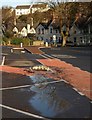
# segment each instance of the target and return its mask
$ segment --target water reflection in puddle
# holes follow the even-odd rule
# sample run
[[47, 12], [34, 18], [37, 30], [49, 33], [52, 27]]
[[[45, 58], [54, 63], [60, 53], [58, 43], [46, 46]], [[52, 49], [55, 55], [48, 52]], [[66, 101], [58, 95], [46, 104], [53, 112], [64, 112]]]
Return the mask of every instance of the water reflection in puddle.
[[30, 90], [35, 92], [36, 93], [29, 101], [30, 105], [36, 109], [38, 112], [39, 110], [41, 114], [46, 117], [53, 117], [62, 112], [66, 110], [70, 107], [70, 104], [65, 100], [60, 97], [57, 93], [56, 87], [53, 85], [53, 87], [50, 83], [49, 85], [35, 86], [35, 85], [30, 88]]
[[39, 74], [33, 76], [29, 76], [31, 79], [33, 83], [41, 83], [50, 81], [52, 80]]

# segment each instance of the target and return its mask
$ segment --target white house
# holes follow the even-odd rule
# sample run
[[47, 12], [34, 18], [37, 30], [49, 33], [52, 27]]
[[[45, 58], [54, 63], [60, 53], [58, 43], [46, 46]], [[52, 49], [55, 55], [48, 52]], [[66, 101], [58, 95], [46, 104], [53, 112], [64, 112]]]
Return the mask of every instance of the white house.
[[40, 12], [44, 12], [50, 9], [50, 6], [49, 8], [48, 4], [43, 3], [45, 4], [40, 3], [42, 4], [34, 4], [31, 9], [31, 12], [34, 13], [37, 11]]
[[20, 5], [22, 6], [17, 6], [15, 9], [15, 15], [18, 16], [22, 15], [26, 15], [30, 14], [30, 10], [31, 6], [29, 5]]
[[28, 34], [35, 34], [36, 32], [33, 26], [30, 26], [30, 24], [25, 25], [27, 24], [23, 25], [22, 24], [20, 25], [21, 24], [16, 24], [16, 25], [13, 29], [14, 35], [17, 36], [15, 35], [23, 37], [27, 37]]

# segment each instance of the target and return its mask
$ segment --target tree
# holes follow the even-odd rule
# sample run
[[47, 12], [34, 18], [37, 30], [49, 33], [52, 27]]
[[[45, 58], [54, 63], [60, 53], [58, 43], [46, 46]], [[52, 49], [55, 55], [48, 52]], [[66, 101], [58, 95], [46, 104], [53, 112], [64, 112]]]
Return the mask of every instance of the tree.
[[[92, 2], [67, 2], [69, 1], [65, 2], [61, 2], [61, 4], [58, 0], [55, 2], [53, 2], [50, 0], [48, 3], [51, 8], [53, 11], [53, 13], [57, 15], [59, 20], [60, 28], [61, 36], [62, 34], [63, 38], [62, 46], [65, 46], [66, 42], [67, 39], [69, 34], [69, 30], [73, 23], [78, 19], [79, 19], [80, 15], [85, 14], [83, 15], [88, 16], [90, 13], [92, 16]], [[86, 7], [86, 12], [85, 10]]]
[[50, 1], [49, 4], [50, 5], [52, 10], [53, 10], [53, 14], [57, 14], [55, 15], [58, 16], [58, 17], [60, 28], [61, 35], [63, 38], [62, 46], [65, 46], [68, 35], [70, 24], [70, 16], [68, 12], [69, 12], [69, 4], [65, 3], [62, 3], [58, 2], [58, 0], [57, 1], [56, 3]]

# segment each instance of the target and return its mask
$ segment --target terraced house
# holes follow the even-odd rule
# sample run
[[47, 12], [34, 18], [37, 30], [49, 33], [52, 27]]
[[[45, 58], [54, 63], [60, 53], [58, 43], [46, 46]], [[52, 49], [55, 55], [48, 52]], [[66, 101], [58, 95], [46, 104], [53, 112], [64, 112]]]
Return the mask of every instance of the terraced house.
[[39, 23], [37, 27], [36, 28], [36, 36], [38, 40], [44, 40], [46, 42], [47, 41], [51, 43], [51, 41], [52, 43], [54, 38], [57, 42], [60, 42], [62, 39], [60, 32], [60, 28], [58, 20], [51, 20], [51, 21]]

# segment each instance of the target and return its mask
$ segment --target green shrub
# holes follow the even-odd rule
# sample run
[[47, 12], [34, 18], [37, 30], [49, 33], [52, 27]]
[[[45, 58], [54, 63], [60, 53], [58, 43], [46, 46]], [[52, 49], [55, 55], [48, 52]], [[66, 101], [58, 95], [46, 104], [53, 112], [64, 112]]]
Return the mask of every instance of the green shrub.
[[22, 42], [22, 38], [14, 38], [11, 40], [11, 44], [18, 45]]
[[18, 45], [20, 45], [20, 43], [23, 43], [24, 46], [26, 46], [30, 44], [32, 40], [31, 40], [28, 38], [13, 38], [11, 42], [11, 44]]

